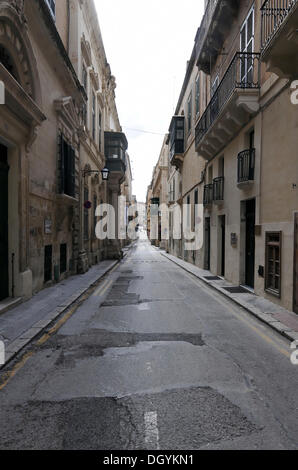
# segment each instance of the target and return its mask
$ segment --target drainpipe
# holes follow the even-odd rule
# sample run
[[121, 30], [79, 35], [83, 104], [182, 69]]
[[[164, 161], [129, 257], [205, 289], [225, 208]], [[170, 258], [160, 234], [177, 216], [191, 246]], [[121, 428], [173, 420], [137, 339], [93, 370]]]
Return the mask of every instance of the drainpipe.
[[11, 259], [12, 271], [12, 298], [14, 298], [15, 287], [14, 280], [14, 267], [15, 253], [12, 253]]

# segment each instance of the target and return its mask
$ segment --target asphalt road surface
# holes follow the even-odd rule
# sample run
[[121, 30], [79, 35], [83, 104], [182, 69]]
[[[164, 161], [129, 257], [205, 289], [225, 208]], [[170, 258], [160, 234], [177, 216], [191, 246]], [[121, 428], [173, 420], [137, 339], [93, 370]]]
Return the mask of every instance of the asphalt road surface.
[[87, 299], [32, 345], [0, 374], [0, 449], [151, 449], [298, 449], [298, 367], [291, 364], [289, 343], [229, 300], [223, 297], [164, 257], [146, 241], [140, 240], [124, 261], [102, 281]]

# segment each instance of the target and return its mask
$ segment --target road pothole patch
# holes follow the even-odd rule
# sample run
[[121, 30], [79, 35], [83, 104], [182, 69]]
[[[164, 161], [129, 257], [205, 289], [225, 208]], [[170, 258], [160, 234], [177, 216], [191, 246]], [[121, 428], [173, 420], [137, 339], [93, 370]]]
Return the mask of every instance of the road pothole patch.
[[[122, 398], [108, 397], [84, 397], [58, 401], [30, 401], [10, 407], [3, 411], [3, 417], [8, 424], [0, 432], [0, 448], [41, 450], [45, 449], [78, 450], [118, 450], [161, 449], [174, 450], [199, 449], [208, 444], [226, 442], [258, 432], [260, 428], [250, 421], [240, 409], [217, 391], [208, 387], [184, 387], [180, 389], [165, 390], [158, 393], [140, 394]], [[155, 434], [156, 442], [148, 442], [148, 415], [155, 415]], [[14, 415], [13, 421], [8, 419], [9, 413]]]

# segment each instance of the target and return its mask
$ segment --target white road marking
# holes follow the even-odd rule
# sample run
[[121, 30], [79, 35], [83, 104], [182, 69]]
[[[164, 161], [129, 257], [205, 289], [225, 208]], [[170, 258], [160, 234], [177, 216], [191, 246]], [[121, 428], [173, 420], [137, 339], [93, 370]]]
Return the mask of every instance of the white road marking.
[[142, 305], [141, 303], [138, 307], [138, 310], [142, 311], [149, 310], [150, 310], [148, 303], [143, 303]]
[[144, 416], [145, 424], [145, 441], [146, 445], [149, 450], [159, 450], [159, 433], [157, 423], [157, 412], [146, 412]]

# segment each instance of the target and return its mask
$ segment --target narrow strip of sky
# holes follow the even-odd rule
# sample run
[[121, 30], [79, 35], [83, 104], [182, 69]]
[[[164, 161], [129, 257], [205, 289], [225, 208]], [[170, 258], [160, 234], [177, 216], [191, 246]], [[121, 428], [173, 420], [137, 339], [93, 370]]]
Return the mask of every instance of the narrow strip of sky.
[[120, 121], [129, 142], [129, 152], [132, 162], [134, 180], [133, 190], [140, 202], [145, 200], [147, 188], [151, 180], [153, 168], [158, 159], [164, 135], [168, 129], [171, 117], [175, 109], [185, 74], [187, 61], [191, 55], [195, 36], [203, 14], [204, 0], [187, 0], [183, 2], [176, 0], [115, 0], [95, 0], [107, 57], [117, 81], [116, 97]]

